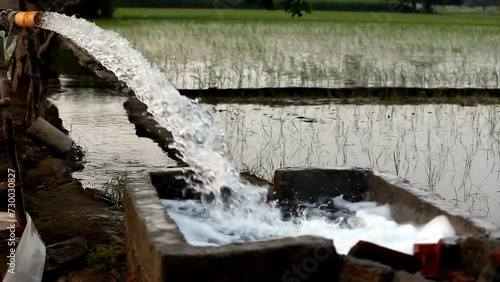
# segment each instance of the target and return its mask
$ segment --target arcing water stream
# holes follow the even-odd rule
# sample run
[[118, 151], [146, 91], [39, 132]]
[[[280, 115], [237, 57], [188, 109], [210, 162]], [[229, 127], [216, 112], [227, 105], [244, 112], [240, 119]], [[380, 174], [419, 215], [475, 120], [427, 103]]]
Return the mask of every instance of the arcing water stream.
[[412, 244], [418, 242], [435, 242], [443, 237], [454, 235], [454, 231], [445, 218], [437, 218], [424, 227], [396, 224], [387, 213], [387, 207], [373, 207], [374, 203], [350, 204], [340, 199], [336, 199], [337, 203], [356, 214], [349, 217], [347, 227], [342, 220], [331, 221], [319, 212], [293, 220], [283, 220], [279, 209], [272, 205], [263, 202], [266, 190], [260, 187], [250, 187], [240, 181], [239, 174], [235, 166], [227, 157], [228, 148], [221, 130], [213, 127], [211, 116], [200, 107], [197, 102], [181, 95], [158, 69], [153, 68], [139, 51], [134, 49], [128, 41], [114, 32], [106, 31], [85, 20], [47, 12], [41, 27], [58, 33], [70, 39], [93, 56], [134, 91], [138, 99], [148, 106], [148, 110], [161, 126], [172, 132], [175, 142], [172, 147], [179, 151], [184, 161], [192, 167], [202, 184], [195, 185], [201, 192], [213, 192], [218, 200], [222, 187], [230, 187], [238, 202], [233, 204], [229, 209], [217, 202], [212, 204], [188, 201], [187, 202], [163, 201], [168, 211], [177, 223], [189, 242], [194, 245], [215, 245], [303, 235], [315, 235], [333, 238], [339, 253], [345, 253], [360, 239], [370, 241], [405, 252], [411, 252]]
[[235, 190], [241, 190], [242, 186], [238, 180], [239, 174], [235, 167], [226, 157], [227, 148], [222, 131], [213, 127], [211, 116], [199, 106], [197, 102], [181, 95], [159, 70], [152, 67], [140, 52], [134, 49], [128, 41], [116, 33], [104, 30], [85, 20], [54, 13], [47, 13], [41, 27], [58, 33], [70, 39], [93, 56], [105, 67], [116, 75], [118, 79], [126, 83], [135, 93], [138, 99], [148, 106], [148, 111], [160, 125], [171, 132], [175, 141], [172, 147], [178, 150], [187, 164], [194, 169], [202, 184], [197, 186], [201, 191], [210, 192], [218, 195], [220, 187], [229, 186]]

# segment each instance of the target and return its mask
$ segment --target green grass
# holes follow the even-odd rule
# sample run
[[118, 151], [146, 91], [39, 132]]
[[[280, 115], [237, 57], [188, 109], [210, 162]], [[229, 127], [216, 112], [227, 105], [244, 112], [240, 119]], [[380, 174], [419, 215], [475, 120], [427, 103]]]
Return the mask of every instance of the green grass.
[[92, 253], [87, 256], [87, 262], [94, 270], [99, 271], [110, 270], [120, 268], [125, 264], [125, 255], [123, 246], [116, 244], [112, 244], [110, 245], [98, 245]]
[[205, 21], [286, 21], [295, 23], [316, 21], [327, 22], [355, 22], [360, 23], [381, 22], [393, 24], [428, 24], [461, 25], [500, 26], [500, 16], [488, 14], [483, 15], [479, 14], [415, 14], [355, 12], [316, 11], [301, 18], [291, 18], [290, 14], [280, 11], [254, 10], [232, 10], [210, 9], [175, 9], [153, 8], [120, 8], [116, 10], [113, 20], [100, 20], [99, 23], [105, 25], [112, 25], [117, 20], [149, 19], [150, 20], [182, 20]]
[[105, 183], [103, 188], [102, 188], [104, 195], [108, 196], [109, 198], [119, 205], [121, 205], [123, 201], [123, 192], [125, 185], [126, 177], [126, 173], [122, 172], [114, 174], [106, 183]]

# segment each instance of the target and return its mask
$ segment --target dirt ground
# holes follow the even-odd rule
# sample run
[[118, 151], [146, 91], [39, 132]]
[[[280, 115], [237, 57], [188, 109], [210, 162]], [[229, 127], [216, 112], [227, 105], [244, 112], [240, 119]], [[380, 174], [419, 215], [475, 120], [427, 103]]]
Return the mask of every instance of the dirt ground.
[[[91, 254], [100, 246], [106, 246], [113, 245], [124, 249], [123, 214], [121, 210], [107, 205], [90, 197], [84, 190], [81, 184], [71, 176], [71, 165], [65, 159], [56, 157], [46, 148], [33, 140], [25, 134], [26, 128], [23, 121], [25, 102], [14, 99], [12, 103], [12, 108], [15, 132], [15, 136], [24, 187], [26, 209], [33, 221], [46, 246], [81, 235], [86, 241]], [[122, 269], [105, 269], [97, 268], [89, 263], [83, 262], [69, 269], [60, 269], [62, 274], [58, 281], [91, 281], [95, 282], [104, 281], [126, 281]], [[6, 181], [8, 164], [5, 148], [1, 146], [0, 152], [0, 182]], [[0, 245], [0, 271], [4, 274], [6, 270], [6, 259], [7, 246], [5, 240]], [[52, 108], [47, 114], [46, 119], [56, 126], [62, 126], [56, 109]], [[0, 209], [5, 209], [7, 203], [6, 192], [2, 192], [0, 196]], [[3, 137], [3, 133], [0, 128], [0, 133]]]

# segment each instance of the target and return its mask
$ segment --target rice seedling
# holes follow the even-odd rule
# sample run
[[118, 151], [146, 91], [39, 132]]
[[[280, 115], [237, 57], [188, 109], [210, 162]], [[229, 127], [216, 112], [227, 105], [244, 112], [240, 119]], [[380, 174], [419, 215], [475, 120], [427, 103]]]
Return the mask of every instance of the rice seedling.
[[123, 201], [123, 190], [125, 186], [126, 177], [126, 173], [124, 172], [120, 172], [112, 175], [107, 181], [102, 188], [103, 193], [105, 196], [110, 198], [111, 200], [119, 205], [121, 205]]

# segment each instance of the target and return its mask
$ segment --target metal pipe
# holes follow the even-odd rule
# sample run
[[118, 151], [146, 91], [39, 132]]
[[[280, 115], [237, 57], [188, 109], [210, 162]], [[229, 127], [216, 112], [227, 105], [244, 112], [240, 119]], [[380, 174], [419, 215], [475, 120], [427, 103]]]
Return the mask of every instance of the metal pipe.
[[35, 28], [40, 26], [42, 22], [44, 12], [38, 11], [27, 11], [29, 12], [16, 11], [8, 9], [3, 9], [5, 10], [0, 10], [0, 29], [9, 32], [13, 29], [17, 27], [18, 28]]
[[25, 28], [35, 28], [39, 26], [40, 26], [41, 22], [42, 22], [43, 12], [36, 11], [22, 12], [15, 12], [14, 10], [14, 22], [18, 27]]
[[0, 30], [5, 31], [6, 42], [5, 49], [7, 49], [11, 44], [13, 40], [15, 35], [18, 34], [21, 28], [28, 28], [32, 29], [40, 26], [43, 20], [44, 12], [37, 11], [21, 12], [8, 9], [3, 9], [5, 10], [0, 10]]

